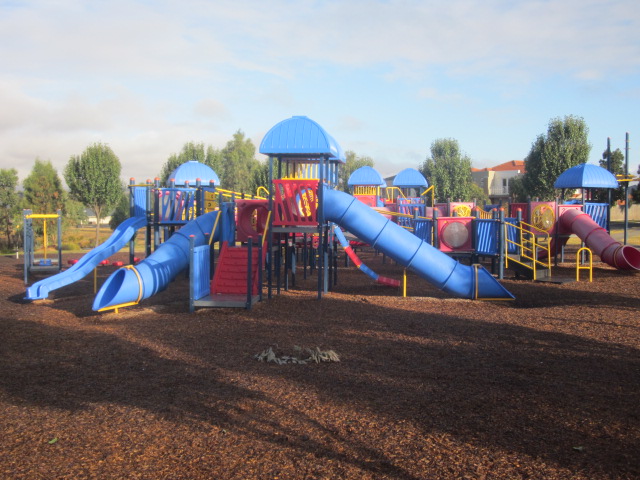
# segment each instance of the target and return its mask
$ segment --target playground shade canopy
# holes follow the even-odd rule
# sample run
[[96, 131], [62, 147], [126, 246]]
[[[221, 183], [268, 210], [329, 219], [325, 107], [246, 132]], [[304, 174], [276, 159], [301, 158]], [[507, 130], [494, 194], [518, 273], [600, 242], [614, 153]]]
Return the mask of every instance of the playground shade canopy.
[[345, 157], [343, 150], [334, 138], [316, 122], [305, 116], [294, 116], [278, 123], [267, 132], [260, 145], [259, 152], [263, 154], [276, 157], [283, 156], [309, 158], [319, 158], [323, 157], [344, 163]]
[[557, 179], [554, 184], [554, 188], [558, 189], [567, 188], [609, 188], [614, 189], [618, 187], [618, 183], [614, 175], [602, 167], [585, 163], [570, 168], [563, 172]]
[[347, 183], [349, 187], [358, 186], [386, 186], [386, 184], [380, 173], [370, 166], [364, 166], [355, 170], [350, 176]]
[[169, 179], [175, 179], [175, 186], [185, 186], [187, 181], [190, 186], [195, 186], [197, 178], [201, 180], [202, 185], [208, 185], [212, 179], [214, 184], [218, 186], [221, 184], [218, 176], [213, 169], [206, 165], [194, 160], [191, 160], [179, 166], [170, 174]]
[[406, 168], [397, 174], [393, 181], [393, 186], [401, 188], [424, 188], [428, 187], [428, 183], [424, 176], [417, 170], [413, 168]]

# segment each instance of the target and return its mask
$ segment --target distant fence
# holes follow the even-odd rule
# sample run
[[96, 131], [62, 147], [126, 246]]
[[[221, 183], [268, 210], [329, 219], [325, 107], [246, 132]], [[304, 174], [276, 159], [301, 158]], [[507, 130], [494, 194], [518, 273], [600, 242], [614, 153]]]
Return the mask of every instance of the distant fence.
[[[619, 206], [615, 205], [617, 206], [612, 207], [610, 217], [611, 221], [624, 221], [624, 206]], [[631, 221], [640, 221], [640, 204], [630, 204], [628, 212], [628, 219]]]

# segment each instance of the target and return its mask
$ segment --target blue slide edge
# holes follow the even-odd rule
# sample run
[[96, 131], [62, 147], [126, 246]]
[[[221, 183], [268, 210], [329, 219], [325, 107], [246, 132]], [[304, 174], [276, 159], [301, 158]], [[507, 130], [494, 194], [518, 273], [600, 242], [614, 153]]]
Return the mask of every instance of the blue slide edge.
[[325, 188], [323, 204], [325, 219], [339, 225], [402, 265], [410, 269], [429, 282], [451, 295], [463, 298], [476, 299], [514, 299], [515, 297], [506, 289], [481, 265], [468, 266], [460, 263], [396, 224], [347, 193]]
[[82, 256], [77, 263], [66, 270], [52, 276], [39, 281], [27, 288], [25, 300], [31, 300], [44, 299], [48, 297], [49, 292], [80, 280], [92, 272], [94, 268], [98, 266], [101, 261], [106, 259], [117, 252], [127, 244], [139, 229], [146, 225], [146, 217], [142, 216], [131, 217], [120, 224], [113, 232], [107, 240]]

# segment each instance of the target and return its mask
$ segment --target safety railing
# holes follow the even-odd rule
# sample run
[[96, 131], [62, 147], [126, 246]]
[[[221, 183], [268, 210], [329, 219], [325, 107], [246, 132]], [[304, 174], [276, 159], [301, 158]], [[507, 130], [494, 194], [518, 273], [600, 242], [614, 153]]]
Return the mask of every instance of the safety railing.
[[380, 192], [380, 187], [378, 186], [367, 186], [357, 185], [359, 186], [354, 186], [353, 193], [354, 196], [359, 195], [371, 195], [378, 196]]
[[[533, 274], [533, 280], [536, 280], [538, 275], [538, 268], [541, 267], [547, 270], [547, 276], [551, 278], [551, 264], [550, 237], [548, 233], [542, 233], [532, 225], [522, 222], [516, 224], [504, 222], [505, 232], [505, 267], [508, 267], [510, 261], [532, 270]], [[508, 228], [515, 229], [517, 234], [514, 241], [507, 233]], [[510, 255], [514, 250], [520, 258], [516, 258], [514, 254]], [[538, 260], [545, 257], [545, 261]]]
[[[592, 255], [592, 251], [587, 247], [582, 247], [577, 251], [576, 256], [576, 281], [580, 281], [580, 270], [588, 270], [589, 274], [589, 282], [592, 282], [593, 266]], [[584, 253], [588, 258], [588, 266], [581, 266], [581, 255]]]
[[390, 187], [386, 187], [385, 192], [386, 190], [386, 196], [387, 200], [392, 201], [393, 201], [398, 197], [406, 198], [402, 191], [399, 187], [392, 186]]

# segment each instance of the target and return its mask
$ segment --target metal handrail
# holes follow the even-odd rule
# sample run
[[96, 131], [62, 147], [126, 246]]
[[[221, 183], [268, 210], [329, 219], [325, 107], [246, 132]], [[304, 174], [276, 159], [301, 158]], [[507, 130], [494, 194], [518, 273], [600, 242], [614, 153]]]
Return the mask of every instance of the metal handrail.
[[[533, 279], [537, 280], [537, 265], [545, 267], [548, 271], [548, 276], [551, 277], [551, 258], [550, 245], [549, 241], [550, 237], [546, 232], [541, 235], [537, 235], [534, 231], [523, 228], [522, 225], [530, 227], [534, 230], [541, 231], [532, 225], [522, 222], [518, 225], [508, 222], [504, 222], [505, 256], [505, 266], [508, 267], [508, 263], [511, 261], [529, 268], [533, 271]], [[531, 265], [528, 264], [509, 256], [509, 244], [517, 246], [520, 253], [520, 257], [530, 261]], [[519, 240], [518, 242], [508, 239], [507, 229], [509, 225], [520, 231]], [[546, 251], [547, 262], [541, 262], [538, 258], [538, 251]], [[543, 242], [536, 241], [538, 236], [544, 238]], [[528, 235], [532, 239], [526, 239]]]

